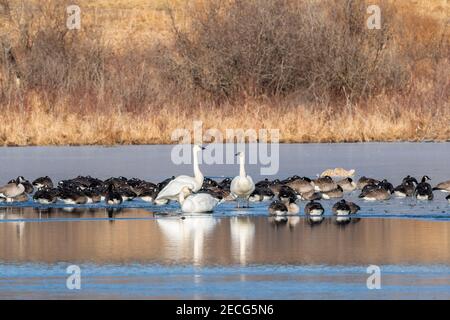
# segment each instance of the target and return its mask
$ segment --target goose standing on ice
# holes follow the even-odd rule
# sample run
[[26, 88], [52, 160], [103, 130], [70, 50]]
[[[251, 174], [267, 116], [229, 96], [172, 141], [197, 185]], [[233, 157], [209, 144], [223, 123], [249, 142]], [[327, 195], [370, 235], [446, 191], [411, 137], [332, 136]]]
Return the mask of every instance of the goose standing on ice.
[[219, 200], [215, 198], [209, 193], [204, 193], [192, 194], [192, 189], [188, 187], [183, 187], [182, 191], [180, 192], [178, 201], [180, 202], [182, 212], [187, 213], [211, 213], [219, 202]]
[[431, 185], [426, 181], [431, 180], [428, 176], [423, 176], [422, 180], [421, 181], [416, 187], [415, 191], [414, 192], [415, 197], [419, 200], [433, 200], [433, 196], [434, 197]]
[[193, 145], [193, 163], [194, 177], [183, 175], [177, 177], [169, 182], [159, 193], [155, 200], [175, 200], [175, 201], [179, 200], [179, 196], [185, 186], [189, 188], [194, 192], [199, 191], [203, 185], [204, 177], [199, 168], [198, 157], [198, 153], [206, 148], [201, 147], [197, 145]]
[[239, 199], [243, 199], [248, 200], [249, 196], [252, 194], [255, 189], [255, 185], [251, 177], [245, 173], [245, 152], [242, 151], [236, 154], [236, 156], [239, 156], [240, 167], [240, 171], [239, 176], [236, 176], [232, 181], [230, 186], [230, 190], [233, 195], [238, 198], [237, 201], [237, 205], [239, 208]]

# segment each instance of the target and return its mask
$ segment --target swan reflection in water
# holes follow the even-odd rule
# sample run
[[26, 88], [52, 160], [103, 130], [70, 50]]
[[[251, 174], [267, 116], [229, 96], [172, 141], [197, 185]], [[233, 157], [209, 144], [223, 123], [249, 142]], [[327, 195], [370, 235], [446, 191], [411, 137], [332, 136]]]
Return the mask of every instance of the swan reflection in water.
[[249, 253], [252, 252], [253, 241], [255, 234], [255, 225], [249, 217], [234, 217], [230, 219], [230, 225], [232, 248], [232, 253], [234, 257], [238, 257], [240, 265], [246, 265], [249, 258]]
[[203, 261], [204, 249], [204, 238], [210, 235], [218, 223], [218, 219], [213, 217], [209, 214], [204, 215], [197, 215], [193, 216], [185, 215], [181, 217], [167, 218], [163, 218], [157, 219], [158, 226], [169, 245], [168, 250], [164, 250], [164, 253], [168, 255], [166, 258], [178, 260], [187, 259], [192, 256], [194, 265], [201, 265]]

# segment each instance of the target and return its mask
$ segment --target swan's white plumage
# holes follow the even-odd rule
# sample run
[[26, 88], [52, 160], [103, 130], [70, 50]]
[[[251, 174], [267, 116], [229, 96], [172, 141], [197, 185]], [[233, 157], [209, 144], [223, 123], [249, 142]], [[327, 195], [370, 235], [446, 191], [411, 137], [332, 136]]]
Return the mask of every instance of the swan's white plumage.
[[194, 177], [183, 175], [177, 177], [168, 183], [158, 194], [155, 200], [164, 200], [162, 199], [171, 200], [178, 200], [178, 197], [183, 188], [186, 187], [190, 189], [194, 192], [196, 192], [200, 190], [202, 186], [204, 178], [199, 168], [198, 159], [198, 152], [202, 149], [198, 146], [194, 144], [193, 151], [193, 161]]
[[252, 194], [255, 189], [255, 185], [251, 177], [252, 176], [247, 175], [245, 171], [245, 155], [244, 151], [239, 153], [240, 169], [240, 174], [231, 180], [230, 190], [233, 195], [238, 198], [242, 198], [246, 199]]
[[255, 186], [251, 177], [247, 176], [243, 177], [237, 176], [232, 181], [230, 186], [230, 190], [236, 197], [245, 198], [246, 198], [252, 194], [255, 188]]
[[180, 199], [181, 207], [182, 211], [186, 213], [203, 213], [212, 212], [217, 204], [218, 204], [218, 200], [209, 194], [207, 193], [201, 193], [197, 194], [191, 195], [184, 199]]
[[[188, 187], [188, 188], [193, 190], [196, 189], [196, 183], [194, 178], [187, 176], [180, 176], [175, 179], [169, 182], [169, 184], [164, 188], [159, 193], [156, 199], [157, 200], [167, 199], [170, 200], [178, 200], [178, 196], [184, 187]], [[199, 187], [197, 191], [200, 189]]]

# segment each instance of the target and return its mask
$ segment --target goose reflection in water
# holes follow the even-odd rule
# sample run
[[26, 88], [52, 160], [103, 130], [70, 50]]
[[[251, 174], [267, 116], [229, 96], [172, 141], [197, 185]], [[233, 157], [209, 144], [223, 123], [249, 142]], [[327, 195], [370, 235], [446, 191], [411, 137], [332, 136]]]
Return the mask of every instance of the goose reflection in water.
[[187, 259], [192, 256], [193, 261], [195, 265], [201, 265], [203, 261], [204, 247], [204, 239], [212, 233], [218, 222], [218, 220], [210, 215], [200, 215], [192, 216], [186, 215], [181, 218], [165, 218], [157, 219], [158, 226], [168, 243], [170, 244], [169, 249], [164, 251], [168, 256], [168, 258], [178, 260]]
[[0, 212], [0, 220], [13, 220], [8, 224], [12, 224], [16, 226], [16, 234], [18, 239], [21, 240], [23, 237], [25, 230], [25, 221], [21, 220], [23, 219], [23, 208], [13, 209], [15, 208], [3, 208]]
[[255, 224], [247, 217], [234, 217], [230, 219], [230, 226], [232, 242], [232, 248], [233, 256], [238, 256], [240, 265], [246, 265], [249, 258], [248, 254], [252, 251], [253, 244], [253, 240], [255, 235]]
[[290, 230], [293, 230], [299, 223], [301, 219], [299, 216], [271, 216], [273, 217], [269, 217], [269, 222], [273, 227], [277, 228], [283, 226], [288, 226]]
[[341, 226], [345, 226], [351, 223], [353, 223], [353, 224], [357, 223], [362, 219], [346, 216], [337, 216], [333, 218], [333, 222], [337, 225]]
[[321, 224], [324, 220], [325, 218], [322, 216], [308, 216], [307, 219], [308, 224], [311, 226], [317, 226]]

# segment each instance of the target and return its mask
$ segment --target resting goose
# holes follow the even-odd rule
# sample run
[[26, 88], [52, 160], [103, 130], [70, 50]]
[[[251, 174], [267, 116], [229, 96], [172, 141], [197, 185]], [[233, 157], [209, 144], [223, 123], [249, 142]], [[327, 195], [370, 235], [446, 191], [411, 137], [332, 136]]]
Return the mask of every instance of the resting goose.
[[324, 209], [321, 204], [317, 202], [312, 201], [308, 203], [307, 203], [305, 207], [305, 214], [311, 216], [322, 216], [324, 212]]
[[18, 179], [14, 180], [2, 187], [0, 187], [0, 197], [7, 198], [13, 198], [22, 194], [25, 192], [25, 186], [21, 183], [23, 182], [20, 176]]
[[436, 185], [437, 186], [432, 189], [434, 190], [438, 190], [443, 192], [448, 193], [450, 192], [450, 180], [447, 180], [449, 181], [442, 182]]

